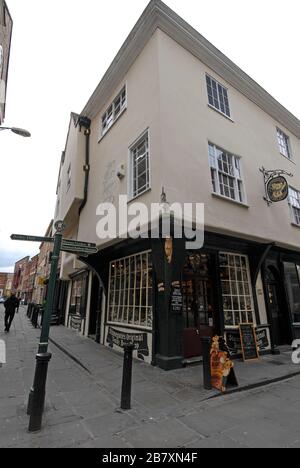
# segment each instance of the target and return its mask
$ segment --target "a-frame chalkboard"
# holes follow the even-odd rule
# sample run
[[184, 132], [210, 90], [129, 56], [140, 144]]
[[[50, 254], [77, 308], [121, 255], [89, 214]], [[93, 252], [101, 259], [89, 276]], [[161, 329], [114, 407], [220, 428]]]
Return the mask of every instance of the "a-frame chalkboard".
[[240, 330], [241, 343], [243, 356], [243, 361], [251, 361], [259, 359], [259, 351], [257, 341], [256, 332], [253, 323], [246, 323], [244, 324], [240, 324], [239, 328]]

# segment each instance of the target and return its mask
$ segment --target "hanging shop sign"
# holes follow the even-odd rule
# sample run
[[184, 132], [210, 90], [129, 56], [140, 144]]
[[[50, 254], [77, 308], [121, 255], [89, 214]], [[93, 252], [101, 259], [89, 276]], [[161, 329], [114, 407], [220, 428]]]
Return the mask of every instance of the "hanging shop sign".
[[263, 167], [259, 170], [262, 172], [264, 179], [265, 191], [265, 195], [264, 200], [269, 204], [281, 202], [287, 199], [289, 192], [289, 185], [285, 176], [293, 177], [293, 174], [287, 172], [283, 170], [267, 170]]
[[111, 348], [115, 348], [113, 347], [116, 346], [123, 349], [125, 345], [132, 344], [134, 345], [134, 349], [138, 354], [138, 358], [144, 360], [144, 357], [149, 355], [148, 338], [147, 333], [138, 333], [140, 332], [132, 333], [120, 331], [110, 327], [108, 331], [107, 337], [106, 341]]
[[258, 360], [259, 358], [259, 351], [257, 341], [256, 332], [253, 324], [240, 324], [239, 328], [240, 330], [240, 334], [241, 344], [244, 363], [245, 361]]
[[289, 189], [288, 183], [286, 179], [282, 176], [278, 176], [271, 179], [267, 184], [267, 190], [268, 196], [271, 202], [275, 203], [283, 201], [288, 197]]
[[221, 349], [221, 348], [225, 348], [220, 346], [220, 340], [224, 341], [221, 337], [215, 336], [213, 340], [211, 351], [211, 381], [212, 387], [222, 392], [225, 392], [228, 385], [237, 385], [237, 381], [234, 370], [234, 366], [233, 362], [230, 358], [230, 353]]

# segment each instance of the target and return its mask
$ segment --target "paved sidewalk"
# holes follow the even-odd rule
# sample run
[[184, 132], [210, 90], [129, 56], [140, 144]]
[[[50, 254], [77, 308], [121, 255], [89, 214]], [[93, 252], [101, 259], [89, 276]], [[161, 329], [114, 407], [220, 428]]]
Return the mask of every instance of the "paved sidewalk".
[[[241, 396], [235, 395], [207, 400], [219, 394], [215, 391], [207, 392], [203, 390], [201, 366], [195, 366], [167, 373], [138, 361], [134, 361], [132, 411], [126, 412], [119, 411], [122, 373], [122, 356], [87, 339], [82, 338], [64, 327], [52, 327], [51, 332], [52, 340], [81, 362], [85, 369], [75, 362], [52, 342], [50, 351], [53, 355], [49, 369], [46, 410], [42, 432], [35, 434], [27, 434], [28, 418], [25, 411], [29, 389], [32, 384], [37, 347], [40, 331], [33, 329], [26, 316], [24, 307], [16, 317], [9, 336], [0, 331], [0, 339], [5, 340], [7, 347], [7, 364], [0, 368], [0, 447], [92, 447], [105, 448], [156, 447], [160, 448], [197, 447], [205, 442], [209, 446], [215, 441], [216, 446], [231, 445], [240, 447], [240, 443], [231, 437], [219, 440], [226, 422], [226, 431], [237, 426], [238, 421], [233, 417], [215, 416], [215, 408], [222, 406], [225, 401], [234, 401]], [[242, 387], [277, 379], [300, 371], [299, 367], [292, 364], [290, 352], [281, 355], [264, 357], [260, 361], [247, 364], [236, 362], [236, 371], [239, 382]], [[3, 308], [0, 308], [0, 320], [3, 321]]]

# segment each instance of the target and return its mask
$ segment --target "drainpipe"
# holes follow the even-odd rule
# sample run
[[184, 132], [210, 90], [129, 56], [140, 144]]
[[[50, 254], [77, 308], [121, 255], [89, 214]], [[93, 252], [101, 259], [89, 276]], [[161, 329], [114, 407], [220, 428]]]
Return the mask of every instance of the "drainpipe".
[[80, 116], [78, 122], [79, 126], [80, 124], [80, 130], [83, 126], [85, 129], [84, 134], [86, 138], [85, 153], [85, 164], [83, 167], [84, 173], [85, 171], [84, 193], [84, 197], [82, 202], [79, 208], [79, 217], [87, 202], [88, 196], [89, 175], [90, 173], [90, 137], [91, 129], [90, 131], [91, 120], [86, 117]]

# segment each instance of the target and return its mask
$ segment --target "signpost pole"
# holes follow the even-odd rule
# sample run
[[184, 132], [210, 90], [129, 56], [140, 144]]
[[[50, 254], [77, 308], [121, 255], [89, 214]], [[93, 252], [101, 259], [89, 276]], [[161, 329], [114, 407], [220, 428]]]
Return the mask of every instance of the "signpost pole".
[[45, 312], [43, 322], [41, 336], [38, 351], [34, 383], [30, 393], [28, 405], [28, 415], [30, 413], [29, 432], [35, 432], [41, 430], [42, 416], [44, 408], [45, 398], [45, 392], [47, 376], [48, 364], [51, 358], [51, 354], [48, 351], [49, 335], [54, 299], [57, 272], [62, 242], [62, 235], [64, 228], [63, 223], [59, 221], [55, 225], [56, 232], [54, 236], [54, 248], [51, 263], [51, 269]]

